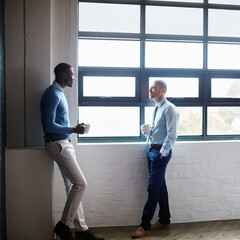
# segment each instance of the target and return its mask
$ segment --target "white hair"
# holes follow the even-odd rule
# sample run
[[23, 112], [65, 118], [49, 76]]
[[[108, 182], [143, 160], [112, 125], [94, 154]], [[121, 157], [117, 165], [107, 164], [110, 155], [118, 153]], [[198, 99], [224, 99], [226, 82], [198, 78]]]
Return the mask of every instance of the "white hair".
[[165, 81], [161, 80], [155, 80], [154, 83], [158, 85], [161, 89], [164, 88], [165, 90], [165, 94], [167, 90], [167, 85]]

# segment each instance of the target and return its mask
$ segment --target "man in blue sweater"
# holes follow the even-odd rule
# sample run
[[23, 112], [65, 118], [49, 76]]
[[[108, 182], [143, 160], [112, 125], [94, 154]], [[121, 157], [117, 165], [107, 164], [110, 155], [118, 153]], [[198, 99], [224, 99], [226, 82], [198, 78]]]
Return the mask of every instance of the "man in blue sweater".
[[[105, 238], [98, 238], [89, 230], [85, 222], [84, 214], [81, 202], [82, 197], [87, 185], [86, 180], [80, 168], [76, 159], [75, 149], [71, 143], [70, 137], [72, 133], [80, 134], [84, 134], [85, 126], [83, 123], [79, 124], [72, 128], [69, 123], [69, 119], [68, 104], [63, 91], [65, 87], [72, 87], [75, 80], [74, 74], [74, 70], [71, 65], [64, 63], [60, 63], [54, 68], [55, 80], [52, 85], [45, 90], [41, 100], [41, 117], [44, 135], [45, 148], [50, 157], [55, 160], [58, 165], [64, 181], [66, 189], [67, 197], [61, 220], [57, 224], [54, 229], [54, 231], [61, 240], [72, 240], [76, 239], [87, 240], [102, 240]], [[70, 229], [75, 229], [75, 239], [72, 235]]]

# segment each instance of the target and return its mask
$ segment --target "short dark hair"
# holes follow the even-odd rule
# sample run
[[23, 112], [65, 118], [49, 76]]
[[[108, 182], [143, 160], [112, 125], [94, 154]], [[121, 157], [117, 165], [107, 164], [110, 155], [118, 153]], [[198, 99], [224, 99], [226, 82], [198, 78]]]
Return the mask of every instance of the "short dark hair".
[[61, 63], [57, 65], [54, 69], [54, 71], [56, 78], [59, 78], [63, 72], [64, 72], [70, 68], [72, 68], [72, 66], [66, 63]]

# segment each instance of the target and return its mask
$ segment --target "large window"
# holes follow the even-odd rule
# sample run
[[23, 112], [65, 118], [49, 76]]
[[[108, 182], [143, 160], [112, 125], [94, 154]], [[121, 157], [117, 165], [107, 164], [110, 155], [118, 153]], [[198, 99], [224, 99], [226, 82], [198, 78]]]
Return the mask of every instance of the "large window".
[[152, 82], [157, 79], [164, 79], [168, 84], [167, 99], [176, 105], [180, 113], [180, 119], [178, 133], [180, 140], [223, 139], [240, 139], [240, 31], [238, 26], [240, 19], [240, 0], [123, 0], [97, 0], [79, 0], [79, 53], [78, 57], [79, 97], [79, 122], [84, 122], [92, 124], [89, 133], [79, 137], [79, 141], [107, 140], [124, 141], [135, 141], [146, 140], [139, 129], [142, 123], [151, 123], [154, 102], [149, 100], [148, 89]]

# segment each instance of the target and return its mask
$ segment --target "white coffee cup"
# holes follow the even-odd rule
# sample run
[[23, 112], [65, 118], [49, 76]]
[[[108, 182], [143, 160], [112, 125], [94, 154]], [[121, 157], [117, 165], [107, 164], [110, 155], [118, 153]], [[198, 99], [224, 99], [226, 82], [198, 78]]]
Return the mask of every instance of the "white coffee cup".
[[150, 129], [150, 124], [144, 124], [142, 125], [141, 126], [141, 130], [143, 134], [148, 134], [149, 133], [151, 128]]
[[88, 133], [89, 132], [90, 124], [86, 123], [84, 123], [85, 128], [84, 133]]

